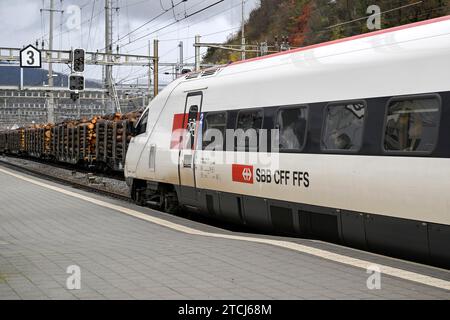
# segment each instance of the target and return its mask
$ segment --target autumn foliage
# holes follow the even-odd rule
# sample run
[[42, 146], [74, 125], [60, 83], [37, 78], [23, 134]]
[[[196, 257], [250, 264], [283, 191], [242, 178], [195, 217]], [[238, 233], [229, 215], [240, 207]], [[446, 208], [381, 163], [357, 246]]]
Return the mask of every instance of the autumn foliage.
[[[368, 7], [372, 5], [378, 5], [382, 13], [381, 15], [382, 29], [429, 19], [450, 14], [450, 0], [427, 0], [422, 2], [415, 0], [274, 0], [261, 0], [261, 5], [251, 13], [246, 25], [246, 34], [247, 44], [256, 45], [262, 42], [266, 42], [271, 46], [270, 50], [276, 50], [276, 44], [280, 42], [281, 37], [287, 37], [291, 47], [299, 47], [341, 38], [363, 33], [370, 32], [367, 26]], [[240, 59], [240, 53], [219, 49], [209, 49], [204, 58], [205, 62], [218, 63], [226, 63]], [[239, 32], [230, 36], [228, 44], [240, 44], [241, 33]], [[246, 57], [253, 57], [258, 53], [249, 52]]]

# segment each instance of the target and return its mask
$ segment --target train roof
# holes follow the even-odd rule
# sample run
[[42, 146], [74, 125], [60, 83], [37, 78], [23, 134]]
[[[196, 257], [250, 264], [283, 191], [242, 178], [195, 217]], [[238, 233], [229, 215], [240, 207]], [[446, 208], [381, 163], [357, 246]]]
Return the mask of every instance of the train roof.
[[445, 91], [450, 89], [450, 79], [447, 71], [450, 67], [450, 16], [443, 17], [355, 36], [238, 62], [186, 75], [175, 81], [174, 86], [178, 86], [183, 92], [202, 89], [206, 89], [213, 94], [208, 94], [210, 106], [226, 103], [229, 108], [241, 108], [243, 104], [250, 105], [272, 105], [334, 101], [382, 96]]
[[356, 40], [366, 38], [373, 37], [403, 30], [405, 30], [436, 23], [450, 20], [450, 15], [432, 19], [431, 19], [390, 28], [382, 30], [378, 30], [353, 36], [348, 37], [316, 44], [281, 52], [268, 55], [260, 57], [253, 58], [242, 61], [236, 61], [229, 65], [234, 65], [256, 61], [264, 59], [267, 59], [282, 55], [291, 54], [308, 50], [316, 49], [322, 47]]

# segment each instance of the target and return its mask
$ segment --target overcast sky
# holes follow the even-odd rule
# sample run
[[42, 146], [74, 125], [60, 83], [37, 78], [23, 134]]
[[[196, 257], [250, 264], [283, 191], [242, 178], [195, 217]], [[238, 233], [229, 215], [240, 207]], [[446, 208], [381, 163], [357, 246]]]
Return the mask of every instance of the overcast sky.
[[[120, 8], [113, 13], [113, 41], [123, 38], [119, 41], [121, 53], [148, 54], [148, 41], [157, 38], [161, 41], [159, 50], [162, 62], [177, 62], [179, 54], [178, 45], [179, 41], [184, 41], [184, 57], [189, 62], [193, 62], [194, 49], [192, 45], [196, 34], [202, 35], [202, 42], [223, 42], [234, 32], [239, 30], [241, 19], [241, 0], [225, 0], [221, 3], [189, 18], [182, 20], [185, 16], [193, 13], [219, 1], [217, 0], [188, 0], [184, 2], [180, 0], [112, 0], [113, 8]], [[104, 51], [105, 42], [104, 38], [105, 0], [54, 0], [56, 10], [64, 10], [63, 14], [55, 12], [54, 48], [66, 50], [71, 48], [80, 47], [92, 51]], [[0, 47], [22, 47], [39, 39], [40, 44], [43, 38], [48, 46], [49, 12], [41, 12], [41, 8], [49, 8], [50, 0], [0, 0]], [[114, 71], [115, 81], [129, 81], [136, 84], [136, 78], [145, 76], [146, 69], [138, 67], [117, 67]], [[101, 67], [88, 67], [85, 73], [87, 78], [101, 78]], [[260, 0], [246, 0], [245, 5], [247, 19], [250, 12], [259, 5]], [[131, 31], [161, 14], [160, 17], [136, 31], [126, 36]], [[81, 28], [77, 29], [77, 7], [81, 9]], [[68, 68], [63, 65], [56, 65], [54, 70], [68, 73]], [[166, 82], [170, 80], [169, 76], [161, 76], [162, 81]], [[147, 81], [144, 77], [138, 80], [142, 83]], [[177, 20], [181, 20], [171, 26], [165, 27]], [[175, 8], [171, 10], [173, 2]]]

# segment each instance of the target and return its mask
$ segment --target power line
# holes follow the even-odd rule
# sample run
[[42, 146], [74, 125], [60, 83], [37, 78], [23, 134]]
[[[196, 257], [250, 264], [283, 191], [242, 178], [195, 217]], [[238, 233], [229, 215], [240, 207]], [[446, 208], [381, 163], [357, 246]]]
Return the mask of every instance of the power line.
[[178, 49], [179, 48], [178, 45], [177, 46], [167, 51], [160, 55], [159, 56], [160, 60], [163, 56], [164, 57], [170, 53]]
[[[392, 9], [382, 12], [372, 16], [380, 16], [386, 13], [387, 13], [409, 7], [418, 5], [423, 3], [423, 1], [418, 1], [418, 2], [411, 4], [406, 5]], [[327, 29], [329, 29], [341, 26], [358, 21], [362, 20], [366, 20], [368, 17], [369, 16], [365, 16], [356, 19], [333, 25], [328, 27]]]
[[[144, 34], [144, 33], [159, 27], [159, 26], [164, 25], [161, 23], [151, 28], [147, 28], [143, 30], [139, 31], [141, 32], [138, 31], [138, 35], [135, 36], [138, 36]], [[188, 10], [189, 10], [198, 6], [209, 0], [205, 0], [198, 2], [188, 8], [187, 9]], [[164, 9], [167, 11], [163, 12], [163, 13], [167, 12], [172, 9], [168, 8], [170, 9]], [[180, 21], [180, 20], [175, 17], [175, 20]], [[130, 43], [133, 43], [134, 41], [129, 40]], [[186, 9], [185, 10], [185, 16], [187, 16], [186, 11]], [[133, 49], [133, 51], [136, 51], [138, 49]], [[187, 1], [184, 1], [185, 5]], [[178, 16], [181, 14], [177, 15]], [[207, 20], [210, 18], [206, 19]], [[127, 43], [126, 45], [128, 45]], [[141, 48], [143, 48], [142, 46]]]
[[[207, 37], [209, 36], [223, 33], [238, 29], [240, 29], [240, 25], [239, 27], [236, 27], [219, 31], [207, 34], [200, 35], [202, 36], [202, 38]], [[195, 39], [195, 36], [191, 36], [193, 37], [178, 38], [168, 39], [164, 39], [158, 41], [162, 42], [177, 41], [186, 40]], [[148, 45], [146, 45], [127, 51], [127, 53], [130, 53], [138, 51], [145, 48], [148, 48]], [[176, 49], [171, 50], [172, 51]]]
[[[185, 7], [185, 11], [184, 16], [187, 16], [187, 11], [188, 11], [210, 0], [204, 0], [199, 2], [198, 2], [191, 6], [186, 9]], [[205, 19], [205, 21], [210, 19], [210, 18], [227, 11], [230, 9], [226, 9], [228, 10], [225, 10]], [[163, 24], [161, 23], [162, 24], [158, 24], [152, 28], [157, 28]], [[147, 32], [151, 29], [149, 28], [146, 29], [141, 31], [143, 32]], [[179, 29], [178, 28], [178, 31], [186, 29], [186, 27], [183, 28]], [[173, 30], [175, 31], [171, 31], [170, 33], [177, 31], [177, 30]], [[175, 18], [175, 20], [179, 20], [177, 19]], [[186, 2], [185, 3], [186, 5]]]
[[[151, 19], [133, 30], [129, 32], [112, 43], [112, 45], [113, 45], [125, 38], [133, 33], [134, 33], [150, 23], [154, 21], [168, 12], [170, 10], [166, 10]], [[175, 7], [184, 2], [188, 0], [182, 0], [177, 3], [178, 4], [172, 5]], [[106, 48], [102, 48], [101, 50], [105, 49]]]
[[149, 2], [149, 0], [143, 0], [141, 1], [140, 1], [128, 4], [124, 6], [123, 7], [123, 8], [127, 8], [140, 4], [145, 2]]
[[[166, 33], [162, 34], [163, 35], [171, 34], [171, 33], [189, 28], [190, 27], [196, 25], [201, 22], [207, 21], [216, 16], [225, 12], [233, 9], [238, 6], [240, 6], [240, 3], [229, 8], [215, 14], [208, 17], [204, 20], [187, 26], [177, 30], [170, 31]], [[191, 10], [193, 8], [197, 7], [202, 4], [210, 0], [205, 0], [198, 2], [188, 8], [187, 9], [187, 10]], [[141, 47], [127, 51], [129, 52], [134, 52], [147, 47], [147, 45]], [[148, 28], [144, 30], [141, 30], [141, 32], [146, 32], [150, 30], [150, 28]], [[133, 43], [134, 41], [129, 40], [130, 43]], [[157, 27], [162, 24], [159, 24], [154, 27]], [[186, 12], [186, 8], [185, 11], [185, 16], [187, 15]], [[177, 40], [183, 40], [181, 39], [174, 39]], [[187, 39], [191, 39], [189, 38], [184, 38]], [[165, 40], [160, 40], [163, 41], [167, 41]], [[192, 37], [192, 39], [194, 38], [196, 37]], [[203, 35], [206, 36], [208, 35]]]
[[199, 10], [195, 11], [195, 12], [188, 15], [179, 20], [177, 20], [153, 31], [138, 38], [122, 46], [123, 47], [135, 42], [136, 42], [148, 36], [158, 32], [175, 24], [187, 19], [191, 17], [207, 10], [225, 1], [226, 0], [219, 0], [212, 4]]
[[[353, 20], [347, 21], [324, 28], [326, 29], [315, 31], [311, 31], [311, 34], [323, 34], [328, 32], [332, 32], [332, 28], [340, 26], [345, 25], [356, 22], [365, 20], [369, 17], [366, 16], [364, 17], [358, 18]], [[414, 6], [423, 3], [423, 1], [420, 1], [415, 3], [399, 7], [394, 8], [380, 13], [379, 16], [384, 15], [387, 13], [390, 13], [394, 11], [404, 9], [404, 8]], [[443, 9], [441, 8], [449, 7], [450, 5], [440, 7], [426, 10], [419, 16], [423, 16], [428, 14], [433, 11]], [[357, 29], [360, 25], [352, 25], [354, 26], [349, 26], [350, 30], [354, 30], [361, 31]], [[407, 19], [409, 20], [413, 19], [415, 16]], [[399, 25], [401, 25], [401, 21], [399, 21]], [[361, 33], [363, 32], [358, 32]]]
[[[80, 6], [80, 10], [81, 10], [85, 7], [89, 5], [92, 2], [90, 1], [89, 1], [84, 4], [85, 5]], [[41, 40], [45, 40], [45, 38], [47, 38], [49, 34], [49, 33], [48, 31], [45, 35], [38, 39]], [[71, 30], [66, 30], [66, 31], [60, 34], [56, 35], [56, 37], [62, 34], [66, 33]], [[90, 20], [85, 20], [87, 21], [83, 21], [81, 24], [85, 23]], [[43, 4], [44, 2], [44, 0], [43, 0]]]
[[117, 34], [118, 40], [119, 42], [120, 34], [120, 0], [117, 0], [116, 5], [117, 5], [116, 10], [117, 27]]
[[[222, 11], [210, 16], [204, 20], [188, 25], [178, 30], [173, 30], [159, 35], [160, 37], [166, 35], [182, 30], [190, 28], [200, 23], [202, 23], [211, 19], [213, 19], [212, 18], [224, 13], [225, 12], [233, 9], [239, 6], [241, 6], [241, 3], [239, 3], [235, 5], [223, 11]], [[165, 40], [160, 40], [163, 41]], [[194, 36], [193, 38], [195, 38]]]
[[94, 0], [92, 7], [91, 17], [89, 25], [88, 37], [87, 42], [87, 47], [89, 47], [90, 39], [91, 35], [92, 23], [95, 9], [96, 3], [97, 0]]
[[[195, 56], [192, 56], [184, 59], [183, 60], [182, 64], [186, 63], [186, 62], [195, 58]], [[160, 72], [166, 70], [167, 70], [171, 68], [171, 66], [165, 66], [161, 68], [160, 71]]]
[[[45, 30], [45, 26], [43, 16], [43, 12], [41, 9], [40, 13], [41, 23], [41, 40], [44, 36]], [[44, 7], [44, 0], [42, 2], [42, 7]]]
[[[207, 34], [200, 35], [202, 36], [202, 38], [207, 37], [209, 36], [223, 33], [238, 29], [240, 29], [240, 26], [236, 27], [235, 27], [219, 31]], [[195, 39], [195, 36], [190, 36], [192, 37], [179, 38], [165, 39], [159, 40], [160, 42], [177, 41], [182, 40], [186, 40]]]
[[[92, 18], [88, 19], [85, 20], [81, 22], [81, 25], [85, 24], [85, 23], [89, 22], [101, 14], [104, 10], [104, 8], [101, 8], [100, 11], [95, 14]], [[54, 36], [57, 37], [61, 35], [65, 34], [72, 31], [73, 30], [68, 29]], [[39, 39], [40, 40], [45, 39], [45, 37], [49, 34], [47, 33], [46, 35]], [[88, 4], [83, 5], [83, 7], [87, 6], [87, 5], [92, 2], [86, 3]]]
[[167, 11], [170, 9], [165, 9], [162, 3], [162, 0], [159, 0], [160, 6], [163, 11]]
[[203, 0], [201, 1], [196, 3], [189, 7], [190, 8], [185, 9], [185, 16], [186, 14], [186, 10], [191, 10], [191, 9], [196, 7], [210, 0]]
[[119, 84], [132, 81], [141, 79], [148, 78], [148, 72], [145, 72], [138, 76], [130, 79], [129, 77], [132, 75], [128, 75], [127, 77], [121, 79], [120, 81], [116, 82], [116, 85]]

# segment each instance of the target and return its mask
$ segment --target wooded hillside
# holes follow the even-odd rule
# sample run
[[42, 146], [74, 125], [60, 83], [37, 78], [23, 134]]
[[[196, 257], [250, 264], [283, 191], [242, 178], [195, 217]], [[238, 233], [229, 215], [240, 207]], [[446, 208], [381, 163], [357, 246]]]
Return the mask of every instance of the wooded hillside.
[[[269, 51], [279, 51], [282, 41], [282, 37], [287, 37], [290, 47], [299, 47], [351, 36], [372, 31], [367, 28], [367, 8], [372, 5], [378, 5], [381, 10], [381, 25], [383, 29], [429, 19], [450, 14], [450, 0], [322, 0], [261, 0], [261, 5], [251, 13], [246, 25], [246, 44], [259, 46], [262, 42], [267, 42]], [[216, 63], [225, 63], [240, 60], [240, 52], [210, 48], [204, 58], [205, 62]], [[237, 45], [241, 43], [241, 32], [231, 36], [227, 44]], [[256, 56], [261, 53], [247, 52], [247, 58]]]

